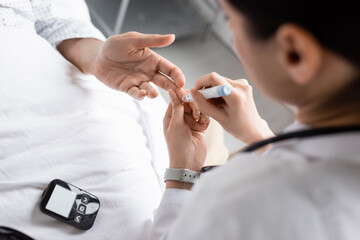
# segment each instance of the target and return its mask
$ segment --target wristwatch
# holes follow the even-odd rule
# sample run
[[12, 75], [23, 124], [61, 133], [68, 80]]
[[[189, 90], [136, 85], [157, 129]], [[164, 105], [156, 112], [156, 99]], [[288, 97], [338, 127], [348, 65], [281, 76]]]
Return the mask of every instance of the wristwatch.
[[189, 183], [193, 183], [198, 179], [200, 178], [201, 173], [187, 169], [168, 168], [167, 168], [164, 175], [164, 181], [172, 180]]

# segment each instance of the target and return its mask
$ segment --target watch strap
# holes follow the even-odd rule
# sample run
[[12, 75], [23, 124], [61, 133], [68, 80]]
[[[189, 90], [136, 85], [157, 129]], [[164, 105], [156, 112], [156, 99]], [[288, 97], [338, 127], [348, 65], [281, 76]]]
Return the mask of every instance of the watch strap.
[[201, 173], [187, 169], [168, 168], [167, 168], [164, 175], [164, 181], [172, 180], [177, 181], [189, 183], [193, 183], [200, 178]]

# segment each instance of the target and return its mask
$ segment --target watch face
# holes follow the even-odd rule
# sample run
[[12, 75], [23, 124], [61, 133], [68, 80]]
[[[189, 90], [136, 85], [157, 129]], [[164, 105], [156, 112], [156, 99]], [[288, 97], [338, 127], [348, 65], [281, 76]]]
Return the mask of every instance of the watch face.
[[95, 220], [98, 211], [100, 207], [100, 203], [97, 197], [73, 185], [58, 179], [51, 182], [45, 190], [42, 196], [40, 204], [40, 208], [42, 212], [52, 217], [81, 229], [85, 230], [91, 228]]

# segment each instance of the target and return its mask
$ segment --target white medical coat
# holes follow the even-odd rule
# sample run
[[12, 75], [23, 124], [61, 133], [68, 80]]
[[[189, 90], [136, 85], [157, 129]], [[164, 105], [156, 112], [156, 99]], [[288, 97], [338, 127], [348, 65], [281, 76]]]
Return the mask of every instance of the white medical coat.
[[[299, 240], [318, 240], [327, 239], [356, 240], [360, 239], [360, 132], [313, 137], [308, 139], [293, 139], [277, 143], [261, 156], [254, 153], [237, 155], [224, 166], [209, 172], [196, 183], [192, 191], [173, 189], [167, 189], [155, 216], [155, 221], [152, 231], [152, 239], [185, 240], [199, 239], [214, 240], [229, 240], [233, 239], [244, 240], [280, 240], [284, 239]], [[308, 127], [295, 122], [285, 132], [303, 129]]]

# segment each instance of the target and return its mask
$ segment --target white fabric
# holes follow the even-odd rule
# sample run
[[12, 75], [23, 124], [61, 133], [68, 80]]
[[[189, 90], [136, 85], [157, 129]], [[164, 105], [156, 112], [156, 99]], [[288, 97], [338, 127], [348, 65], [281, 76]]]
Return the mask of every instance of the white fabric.
[[0, 29], [9, 28], [21, 29], [36, 33], [43, 37], [54, 46], [55, 46], [65, 39], [78, 38], [95, 38], [103, 40], [106, 38], [103, 35], [91, 22], [88, 9], [84, 0], [0, 0]]
[[[60, 55], [48, 42], [34, 33], [24, 30], [0, 29], [0, 195], [0, 224], [17, 229], [37, 239], [63, 240], [68, 239], [144, 239], [149, 233], [153, 219], [153, 213], [159, 204], [164, 186], [162, 176], [168, 164], [167, 150], [162, 131], [162, 120], [167, 106], [160, 96], [153, 100], [148, 99], [138, 102], [127, 95], [110, 89], [93, 77], [83, 75]], [[56, 178], [67, 181], [96, 195], [101, 200], [101, 207], [94, 225], [89, 231], [82, 231], [58, 221], [40, 212], [39, 207], [40, 196], [49, 182]]]
[[[201, 177], [198, 183], [194, 185], [193, 191], [180, 190], [174, 191], [166, 190], [160, 206], [156, 214], [152, 231], [152, 240], [195, 240], [199, 239], [216, 240], [289, 240], [307, 240], [311, 239], [322, 240], [338, 239], [345, 240], [360, 240], [360, 133], [356, 132], [298, 140], [293, 139], [275, 144], [263, 156], [259, 156], [254, 153], [248, 154], [239, 154], [233, 158], [224, 166], [214, 170]], [[286, 131], [293, 131], [308, 127], [295, 122]], [[185, 200], [182, 205], [178, 202], [177, 196]]]

